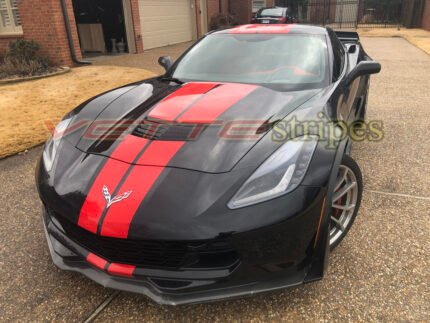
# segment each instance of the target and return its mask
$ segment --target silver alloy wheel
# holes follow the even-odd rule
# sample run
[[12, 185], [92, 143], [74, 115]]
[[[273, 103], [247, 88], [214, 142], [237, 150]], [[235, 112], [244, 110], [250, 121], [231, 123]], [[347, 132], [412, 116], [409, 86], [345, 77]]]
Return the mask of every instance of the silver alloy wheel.
[[333, 246], [343, 236], [351, 222], [357, 205], [359, 189], [358, 188], [357, 179], [353, 171], [348, 167], [344, 165], [340, 165], [339, 172], [337, 177], [335, 189], [333, 193], [330, 226], [330, 246]]

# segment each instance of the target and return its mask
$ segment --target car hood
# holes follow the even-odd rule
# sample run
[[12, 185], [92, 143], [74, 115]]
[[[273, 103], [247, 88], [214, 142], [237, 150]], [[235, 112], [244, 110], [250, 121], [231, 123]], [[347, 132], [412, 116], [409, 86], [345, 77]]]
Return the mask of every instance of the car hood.
[[166, 86], [166, 82], [150, 81], [135, 86], [111, 101], [91, 122], [85, 132], [81, 134], [76, 147], [85, 153], [106, 156], [127, 163], [145, 166], [153, 166], [174, 167], [210, 173], [218, 173], [229, 172], [271, 128], [274, 123], [283, 118], [316, 94], [320, 90], [311, 90], [291, 92], [282, 92], [255, 85], [231, 83], [186, 83], [182, 85]]

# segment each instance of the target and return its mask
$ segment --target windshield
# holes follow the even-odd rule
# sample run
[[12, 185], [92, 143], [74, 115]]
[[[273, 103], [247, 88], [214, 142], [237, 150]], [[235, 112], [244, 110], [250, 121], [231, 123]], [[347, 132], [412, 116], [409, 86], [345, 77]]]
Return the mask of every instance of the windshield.
[[287, 88], [319, 88], [325, 86], [328, 80], [328, 70], [327, 47], [325, 37], [318, 35], [286, 34], [215, 34], [208, 36], [201, 41], [176, 63], [171, 76], [186, 81], [233, 82], [266, 85], [282, 85]]
[[283, 14], [283, 8], [269, 8], [267, 9], [263, 9], [258, 15], [261, 17], [281, 17]]

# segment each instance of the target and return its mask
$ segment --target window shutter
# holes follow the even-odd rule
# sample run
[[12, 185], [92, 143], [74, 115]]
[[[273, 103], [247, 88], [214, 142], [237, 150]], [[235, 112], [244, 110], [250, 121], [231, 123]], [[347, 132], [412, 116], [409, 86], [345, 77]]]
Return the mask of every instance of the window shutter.
[[22, 34], [21, 20], [18, 9], [17, 0], [0, 0], [0, 34]]
[[11, 22], [9, 14], [7, 2], [9, 0], [0, 0], [0, 4], [1, 24], [2, 27], [6, 28], [10, 26], [11, 26]]
[[11, 0], [11, 9], [13, 14], [14, 22], [15, 27], [21, 26], [21, 20], [18, 9], [17, 0]]

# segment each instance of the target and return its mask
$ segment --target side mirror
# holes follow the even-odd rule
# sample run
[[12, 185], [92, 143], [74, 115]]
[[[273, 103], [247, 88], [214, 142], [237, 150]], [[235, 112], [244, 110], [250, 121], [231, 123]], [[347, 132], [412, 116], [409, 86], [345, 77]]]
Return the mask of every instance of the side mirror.
[[373, 61], [362, 61], [346, 76], [345, 81], [345, 85], [349, 86], [355, 79], [361, 76], [365, 75], [376, 74], [380, 72], [381, 71], [381, 67], [380, 63]]
[[159, 66], [160, 65], [165, 69], [166, 73], [170, 68], [173, 65], [172, 60], [170, 56], [163, 56], [158, 59]]

